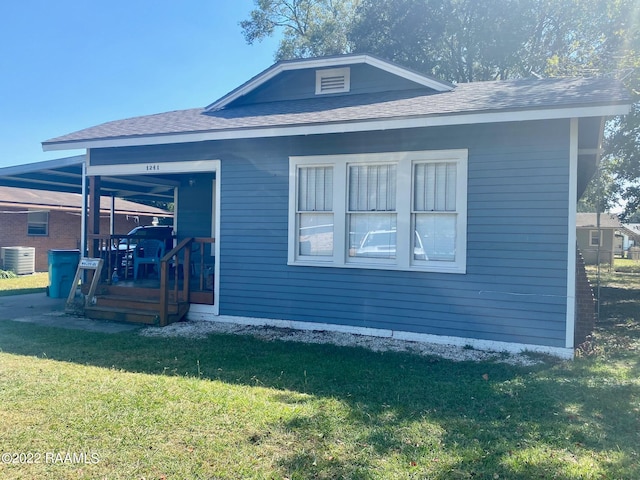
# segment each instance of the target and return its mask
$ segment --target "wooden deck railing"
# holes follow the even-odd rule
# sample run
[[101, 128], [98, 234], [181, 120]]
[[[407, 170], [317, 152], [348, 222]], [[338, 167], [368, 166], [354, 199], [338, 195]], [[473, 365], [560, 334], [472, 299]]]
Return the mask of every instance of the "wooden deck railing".
[[[199, 245], [199, 291], [205, 290], [205, 245], [215, 243], [215, 239], [211, 238], [185, 238], [173, 249], [169, 252], [161, 259], [160, 274], [160, 309], [159, 320], [160, 326], [167, 325], [169, 301], [170, 297], [175, 298], [177, 304], [181, 301], [189, 301], [190, 297], [190, 281], [192, 270], [191, 256], [194, 244]], [[181, 273], [183, 277], [182, 289], [179, 288]], [[171, 270], [173, 273], [173, 282], [170, 281], [169, 276]], [[170, 294], [169, 286], [173, 284], [173, 295]], [[169, 266], [173, 266], [172, 270]]]
[[[193, 238], [185, 238], [175, 247], [162, 258], [160, 262], [160, 303], [159, 322], [160, 326], [164, 326], [168, 324], [169, 298], [169, 281], [170, 261], [173, 266], [173, 298], [175, 298], [176, 303], [180, 303], [181, 298], [185, 301], [189, 302], [189, 295], [190, 281], [189, 281], [191, 258], [191, 246], [194, 240]], [[183, 285], [181, 295], [179, 295], [179, 286], [180, 268], [181, 264], [183, 272]]]
[[[215, 238], [197, 237], [189, 237], [182, 240], [161, 259], [158, 270], [160, 285], [160, 325], [165, 325], [167, 321], [170, 303], [195, 301], [197, 303], [213, 304], [213, 274], [210, 268], [214, 257], [207, 255], [207, 244], [212, 246], [215, 242]], [[101, 280], [106, 283], [111, 283], [114, 270], [118, 273], [119, 281], [133, 280], [135, 276], [133, 272], [133, 251], [137, 242], [141, 238], [128, 235], [89, 235], [89, 244], [92, 249], [90, 256], [104, 259], [103, 277]]]
[[106, 282], [110, 282], [115, 268], [120, 278], [125, 280], [133, 277], [132, 268], [133, 270], [133, 249], [140, 238], [132, 235], [99, 235], [89, 234], [88, 237], [90, 249], [89, 256], [95, 258], [102, 258], [104, 262], [103, 270]]
[[199, 288], [201, 291], [209, 288], [206, 284], [207, 279], [206, 277], [207, 273], [205, 267], [209, 265], [205, 260], [205, 245], [211, 245], [211, 249], [215, 243], [215, 239], [207, 237], [197, 237], [193, 239], [195, 244], [199, 245], [199, 267], [197, 270], [199, 273]]

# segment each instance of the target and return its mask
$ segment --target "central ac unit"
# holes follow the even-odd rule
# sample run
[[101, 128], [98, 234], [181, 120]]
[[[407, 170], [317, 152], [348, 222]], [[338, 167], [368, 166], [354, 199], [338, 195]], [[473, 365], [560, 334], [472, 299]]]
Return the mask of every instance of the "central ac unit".
[[14, 271], [17, 275], [32, 274], [35, 270], [35, 247], [28, 247], [16, 246], [14, 247], [2, 247], [0, 253], [4, 269]]

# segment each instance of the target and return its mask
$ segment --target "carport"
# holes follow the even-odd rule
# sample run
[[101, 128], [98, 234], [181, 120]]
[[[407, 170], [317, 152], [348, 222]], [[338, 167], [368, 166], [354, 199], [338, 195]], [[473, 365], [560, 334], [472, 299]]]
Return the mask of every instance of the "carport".
[[[111, 224], [113, 229], [113, 218], [115, 207], [115, 197], [135, 201], [152, 201], [175, 202], [175, 190], [179, 185], [179, 181], [168, 176], [156, 175], [137, 176], [133, 175], [116, 177], [114, 176], [86, 177], [86, 154], [69, 157], [0, 168], [0, 186], [81, 194], [84, 192], [82, 205], [81, 240], [81, 251], [87, 253], [87, 233], [97, 234], [99, 222], [99, 196], [107, 196], [111, 198]], [[94, 208], [91, 207], [90, 191], [95, 191]]]

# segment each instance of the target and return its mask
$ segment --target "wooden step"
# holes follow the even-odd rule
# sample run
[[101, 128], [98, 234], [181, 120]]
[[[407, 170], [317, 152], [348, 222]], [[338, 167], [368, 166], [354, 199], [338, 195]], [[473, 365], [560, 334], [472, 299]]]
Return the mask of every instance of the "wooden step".
[[[160, 320], [158, 308], [135, 308], [119, 306], [110, 306], [97, 304], [85, 307], [85, 316], [94, 319], [131, 323], [138, 323], [150, 325], [160, 325]], [[170, 305], [167, 324], [173, 323], [179, 321], [185, 316], [189, 309], [189, 304], [184, 301], [179, 304]]]
[[[141, 285], [127, 280], [114, 285], [99, 285], [91, 305], [85, 308], [85, 315], [90, 318], [132, 323], [138, 323], [152, 325], [160, 325], [160, 289], [151, 281]], [[168, 295], [167, 316], [164, 325], [181, 320], [189, 310], [190, 304], [180, 297], [181, 291], [176, 295], [176, 290], [169, 290]]]
[[149, 310], [133, 309], [96, 305], [95, 305], [85, 307], [85, 316], [93, 319], [132, 323], [138, 323], [150, 325], [159, 325], [159, 316], [157, 311]]
[[[94, 305], [95, 306], [116, 307], [125, 309], [142, 310], [148, 310], [158, 313], [160, 308], [159, 299], [140, 298], [136, 298], [128, 296], [116, 295], [100, 295], [96, 297]], [[175, 301], [169, 301], [168, 308], [169, 313], [178, 313], [179, 310], [178, 305]]]

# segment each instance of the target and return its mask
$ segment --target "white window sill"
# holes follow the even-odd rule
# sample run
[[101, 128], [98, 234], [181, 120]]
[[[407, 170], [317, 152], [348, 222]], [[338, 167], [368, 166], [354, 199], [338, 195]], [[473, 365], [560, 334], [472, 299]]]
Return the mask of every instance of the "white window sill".
[[466, 267], [462, 266], [445, 266], [441, 265], [421, 266], [412, 265], [406, 268], [398, 265], [363, 263], [363, 262], [338, 264], [328, 261], [327, 262], [298, 260], [294, 262], [288, 262], [288, 266], [319, 267], [344, 268], [353, 269], [376, 270], [401, 271], [414, 272], [437, 273], [466, 274]]

